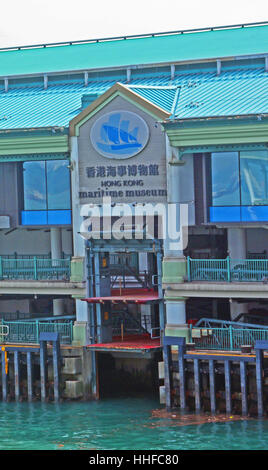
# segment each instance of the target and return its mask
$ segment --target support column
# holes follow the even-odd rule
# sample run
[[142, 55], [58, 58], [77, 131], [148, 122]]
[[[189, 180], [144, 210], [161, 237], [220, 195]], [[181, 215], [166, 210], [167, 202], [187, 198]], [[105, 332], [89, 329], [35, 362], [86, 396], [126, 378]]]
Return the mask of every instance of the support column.
[[210, 397], [211, 413], [215, 414], [216, 412], [216, 402], [215, 383], [215, 364], [214, 360], [209, 360], [209, 375], [210, 393]]
[[164, 233], [165, 237], [163, 245], [164, 249], [163, 267], [162, 286], [165, 291], [166, 319], [166, 329], [165, 334], [171, 336], [185, 337], [187, 342], [189, 340], [188, 329], [186, 322], [186, 312], [185, 299], [180, 297], [180, 293], [177, 288], [179, 284], [183, 283], [187, 275], [187, 265], [183, 250], [187, 246], [188, 230], [188, 211], [189, 205], [186, 201], [192, 200], [188, 193], [191, 190], [189, 184], [191, 178], [187, 178], [187, 187], [184, 187], [185, 175], [185, 162], [179, 161], [178, 149], [171, 147], [168, 137], [166, 137], [167, 175], [167, 195], [166, 214], [165, 221], [166, 225]]
[[165, 335], [170, 336], [185, 337], [187, 343], [189, 340], [189, 335], [190, 335], [188, 326], [186, 322], [186, 298], [182, 297], [178, 297], [174, 298], [165, 296], [165, 300], [166, 310], [166, 324]]
[[[157, 273], [158, 293], [160, 298], [164, 297], [163, 296], [162, 283], [162, 255], [159, 251], [157, 254]], [[159, 316], [160, 332], [161, 344], [163, 340], [164, 331], [165, 327], [165, 319], [164, 304], [162, 300], [159, 304]]]
[[6, 364], [6, 359], [5, 361], [6, 356], [6, 352], [4, 347], [3, 346], [1, 354], [2, 366], [2, 399], [3, 401], [7, 401], [7, 381]]
[[199, 359], [194, 359], [194, 372], [195, 392], [195, 408], [198, 413], [201, 409], [201, 396], [200, 389], [201, 391], [200, 382], [200, 363]]
[[[246, 233], [246, 229], [242, 228], [227, 228], [228, 250], [228, 254], [231, 259], [243, 260], [247, 258], [247, 246]], [[248, 313], [248, 303], [239, 303], [233, 300], [230, 303], [230, 316], [232, 321], [241, 313]]]
[[264, 412], [263, 399], [263, 353], [262, 349], [256, 349], [256, 379], [257, 393], [258, 413], [258, 417], [262, 417]]
[[166, 407], [169, 411], [172, 407], [172, 390], [173, 386], [172, 381], [173, 383], [172, 376], [172, 365], [171, 346], [169, 345], [164, 345], [163, 348], [164, 370], [164, 381], [165, 387]]
[[46, 393], [47, 373], [47, 342], [45, 341], [40, 341], [40, 372], [41, 392], [41, 400], [44, 401], [46, 400]]
[[241, 360], [240, 363], [240, 380], [241, 384], [242, 404], [242, 414], [243, 416], [247, 416], [248, 414], [248, 406], [247, 387], [247, 372], [246, 370], [247, 366], [246, 361]]
[[52, 260], [55, 259], [61, 259], [62, 257], [62, 242], [61, 229], [56, 227], [50, 229], [51, 241], [51, 254]]
[[[62, 258], [62, 238], [61, 229], [56, 227], [52, 227], [50, 230], [51, 240], [51, 250], [52, 266], [53, 264], [53, 260], [58, 260]], [[63, 315], [64, 313], [64, 300], [62, 299], [53, 299], [53, 313], [55, 316], [58, 315]]]
[[[241, 313], [245, 314], [248, 313], [249, 308], [249, 304], [245, 302], [242, 303], [237, 301], [233, 299], [231, 299], [229, 303], [230, 307], [230, 317], [231, 321], [234, 321]], [[243, 317], [242, 316], [239, 320], [239, 321], [243, 321]]]
[[59, 316], [64, 314], [64, 300], [62, 299], [53, 299], [53, 315], [55, 316]]
[[229, 360], [225, 360], [224, 364], [225, 378], [225, 389], [226, 409], [226, 413], [230, 414], [232, 410], [231, 388], [231, 369], [230, 367], [231, 363]]
[[32, 365], [32, 354], [29, 350], [27, 353], [27, 379], [28, 397], [28, 401], [31, 402], [33, 398], [33, 384]]
[[247, 255], [246, 236], [246, 229], [242, 228], [228, 228], [227, 230], [228, 246], [228, 253], [231, 258], [238, 259], [246, 259]]
[[54, 383], [54, 401], [58, 402], [60, 397], [59, 385], [60, 377], [60, 346], [59, 341], [53, 341], [53, 363]]
[[[96, 297], [100, 297], [101, 293], [100, 288], [100, 260], [99, 253], [95, 253], [94, 256], [95, 279], [95, 289]], [[102, 343], [102, 331], [101, 310], [101, 304], [97, 302], [96, 306], [96, 310], [97, 328], [97, 339], [98, 343]]]
[[179, 373], [180, 393], [180, 405], [181, 409], [185, 410], [186, 408], [186, 387], [185, 366], [185, 361], [184, 357], [185, 351], [185, 339], [180, 339], [181, 343], [178, 347], [178, 357]]

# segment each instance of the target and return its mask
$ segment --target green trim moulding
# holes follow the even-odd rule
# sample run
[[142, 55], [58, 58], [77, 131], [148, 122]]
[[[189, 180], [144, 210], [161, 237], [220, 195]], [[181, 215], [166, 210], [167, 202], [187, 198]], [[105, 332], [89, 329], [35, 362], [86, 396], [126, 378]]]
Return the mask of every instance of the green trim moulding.
[[210, 122], [209, 124], [199, 123], [201, 125], [195, 125], [197, 124], [192, 122], [190, 127], [188, 122], [187, 125], [182, 127], [179, 122], [175, 128], [174, 123], [171, 129], [168, 124], [164, 125], [166, 131], [170, 141], [171, 145], [175, 147], [198, 146], [198, 147], [212, 145], [244, 144], [257, 143], [268, 143], [268, 123], [259, 122], [253, 123], [236, 123], [232, 120], [228, 125], [216, 125], [214, 120], [214, 125]]
[[61, 153], [65, 153], [69, 151], [68, 135], [62, 135], [60, 136], [30, 137], [0, 138], [0, 156], [18, 155], [33, 154], [42, 154]]
[[69, 154], [67, 153], [52, 153], [48, 154], [46, 153], [44, 154], [35, 154], [13, 155], [0, 155], [0, 162], [6, 162], [27, 161], [38, 161], [57, 160], [68, 160], [69, 158]]

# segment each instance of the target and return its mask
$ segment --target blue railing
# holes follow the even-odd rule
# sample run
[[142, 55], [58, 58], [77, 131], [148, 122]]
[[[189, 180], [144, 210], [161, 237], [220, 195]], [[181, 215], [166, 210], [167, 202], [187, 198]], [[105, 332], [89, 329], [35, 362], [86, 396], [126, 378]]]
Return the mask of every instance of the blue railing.
[[187, 269], [188, 281], [202, 281], [217, 282], [221, 281], [226, 282], [251, 282], [268, 281], [268, 259], [233, 259], [229, 257], [225, 259], [193, 259], [189, 257], [187, 259]]
[[69, 280], [71, 271], [71, 259], [40, 259], [36, 257], [29, 259], [9, 259], [0, 257], [0, 280]]
[[214, 350], [226, 350], [235, 351], [240, 350], [242, 345], [251, 345], [253, 348], [256, 340], [268, 340], [268, 329], [241, 329], [231, 327], [227, 328], [191, 328], [191, 342], [195, 344], [195, 349]]
[[[232, 321], [224, 320], [223, 319], [205, 318], [203, 317], [195, 323], [195, 327], [204, 328], [227, 328], [231, 326], [234, 328], [243, 329], [267, 329], [268, 331], [268, 326], [262, 325], [264, 324], [258, 325], [259, 324]], [[263, 316], [261, 318], [264, 320]]]
[[40, 332], [58, 332], [60, 336], [60, 340], [61, 344], [71, 344], [73, 337], [73, 321], [59, 322], [54, 321], [49, 322], [31, 321], [25, 321], [27, 322], [20, 321], [16, 322], [10, 321], [2, 321], [0, 325], [7, 327], [8, 334], [0, 338], [0, 342], [11, 343], [32, 343], [34, 344], [39, 343], [39, 336]]

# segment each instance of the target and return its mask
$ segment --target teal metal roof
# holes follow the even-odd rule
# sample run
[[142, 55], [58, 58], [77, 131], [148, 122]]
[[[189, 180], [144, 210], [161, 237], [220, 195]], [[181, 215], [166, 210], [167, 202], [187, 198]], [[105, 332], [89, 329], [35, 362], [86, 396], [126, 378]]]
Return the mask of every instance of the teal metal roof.
[[180, 94], [174, 110], [174, 118], [180, 119], [184, 119], [206, 117], [233, 116], [238, 115], [263, 114], [268, 113], [268, 72], [247, 71], [243, 71], [235, 73], [222, 73], [221, 75], [203, 79], [197, 77], [181, 84]]
[[170, 112], [173, 108], [174, 102], [178, 88], [178, 86], [166, 85], [168, 86], [138, 85], [127, 85], [130, 90], [136, 93], [145, 99], [158, 106], [166, 111]]
[[94, 42], [76, 43], [65, 45], [47, 45], [43, 47], [37, 47], [21, 48], [13, 50], [0, 50], [0, 76], [4, 77], [20, 75], [38, 74], [69, 71], [80, 71], [93, 69], [120, 68], [140, 64], [147, 65], [151, 64], [172, 63], [183, 61], [192, 61], [257, 54], [268, 54], [268, 25], [262, 25], [254, 26], [246, 25], [238, 27], [225, 27], [228, 29], [213, 29], [197, 32], [160, 33], [146, 37], [132, 37], [113, 40], [99, 40]]
[[[122, 83], [140, 96], [172, 114], [171, 119], [188, 119], [202, 117], [246, 115], [251, 114], [268, 114], [268, 74], [264, 69], [252, 68], [253, 69], [229, 70], [223, 71], [218, 77], [215, 72], [178, 73], [171, 82], [169, 75], [149, 76], [142, 76], [131, 81], [131, 84]], [[48, 89], [44, 90], [41, 86], [11, 86], [8, 92], [0, 89], [0, 129], [43, 128], [57, 126], [67, 128], [71, 120], [82, 111], [81, 99], [83, 95], [94, 94], [100, 95], [113, 86], [117, 80], [112, 79], [104, 81], [91, 81], [86, 88], [82, 82], [60, 83], [49, 84]]]

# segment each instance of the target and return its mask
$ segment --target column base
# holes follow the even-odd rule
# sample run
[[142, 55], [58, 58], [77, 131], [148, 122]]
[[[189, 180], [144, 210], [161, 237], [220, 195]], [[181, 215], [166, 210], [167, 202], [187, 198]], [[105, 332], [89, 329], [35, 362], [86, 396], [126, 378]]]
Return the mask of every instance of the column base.
[[185, 258], [165, 257], [163, 260], [163, 272], [162, 283], [165, 284], [183, 283], [185, 281], [186, 275], [186, 266], [187, 266]]
[[186, 343], [190, 341], [190, 332], [189, 328], [187, 324], [167, 324], [165, 330], [165, 336], [181, 337], [185, 337], [186, 341]]
[[87, 322], [75, 322], [73, 328], [73, 338], [72, 345], [75, 346], [85, 346], [88, 344], [87, 337]]

